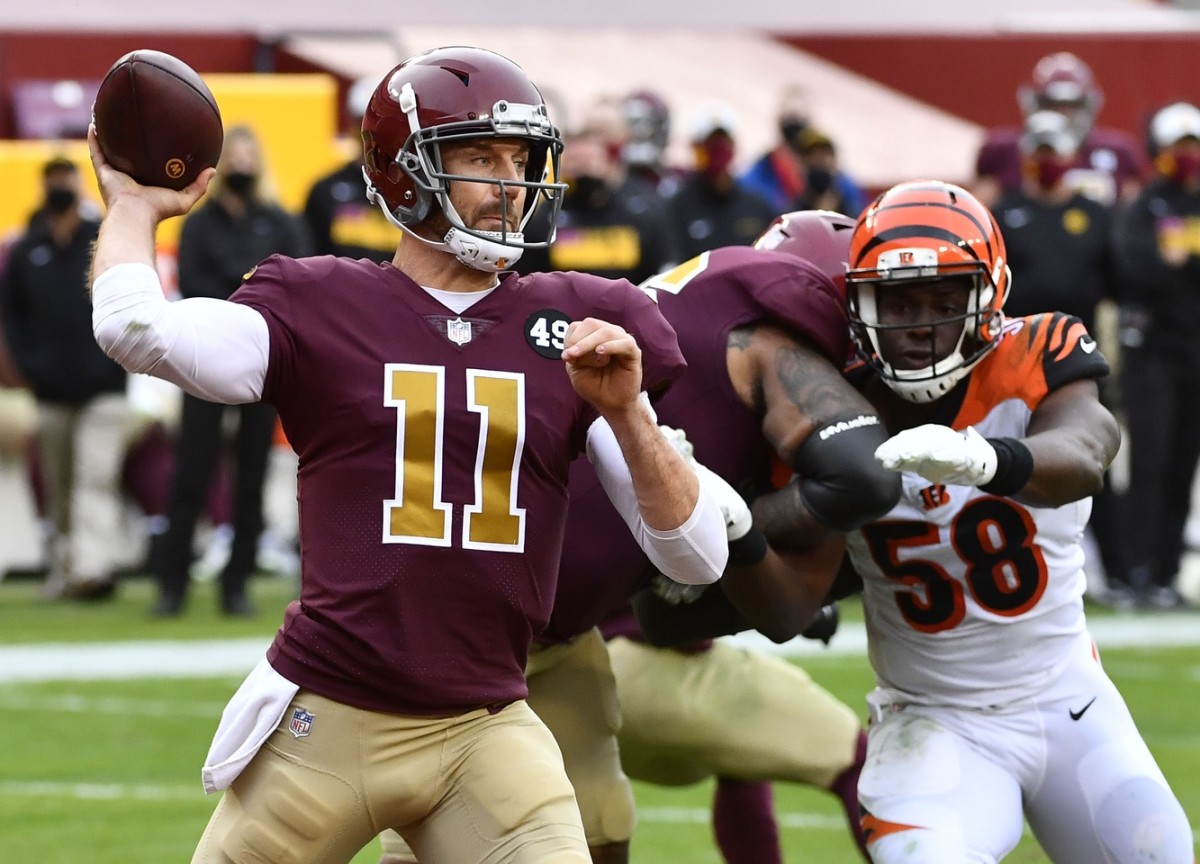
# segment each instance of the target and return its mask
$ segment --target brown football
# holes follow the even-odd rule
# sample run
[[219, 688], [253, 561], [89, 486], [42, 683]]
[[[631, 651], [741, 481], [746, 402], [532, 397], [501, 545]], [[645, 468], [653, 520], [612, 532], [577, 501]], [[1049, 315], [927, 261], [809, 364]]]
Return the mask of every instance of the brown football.
[[178, 190], [188, 186], [205, 168], [217, 165], [223, 143], [223, 127], [218, 107], [208, 87], [193, 69], [174, 56], [156, 50], [142, 49], [133, 51], [118, 59], [106, 74], [99, 88], [93, 108], [93, 119], [100, 148], [108, 162], [143, 185], [165, 187]]

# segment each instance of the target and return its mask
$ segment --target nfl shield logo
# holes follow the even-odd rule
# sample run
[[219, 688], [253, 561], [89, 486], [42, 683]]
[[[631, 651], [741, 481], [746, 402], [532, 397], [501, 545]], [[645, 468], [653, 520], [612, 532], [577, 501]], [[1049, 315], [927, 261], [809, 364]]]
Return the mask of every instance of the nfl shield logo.
[[461, 346], [472, 340], [472, 335], [470, 321], [464, 321], [459, 317], [447, 322], [447, 335], [449, 339], [457, 345]]
[[296, 708], [289, 722], [289, 730], [295, 738], [307, 737], [310, 733], [314, 719], [314, 715], [302, 708]]

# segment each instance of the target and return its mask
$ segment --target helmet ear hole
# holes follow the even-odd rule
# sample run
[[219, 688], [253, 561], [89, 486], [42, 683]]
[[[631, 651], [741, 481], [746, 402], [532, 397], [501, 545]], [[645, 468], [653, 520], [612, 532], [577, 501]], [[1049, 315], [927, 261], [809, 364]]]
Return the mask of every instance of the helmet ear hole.
[[416, 225], [424, 221], [429, 215], [432, 209], [433, 197], [431, 193], [420, 188], [404, 193], [414, 197], [415, 201], [409, 208], [409, 216], [402, 221], [406, 224]]

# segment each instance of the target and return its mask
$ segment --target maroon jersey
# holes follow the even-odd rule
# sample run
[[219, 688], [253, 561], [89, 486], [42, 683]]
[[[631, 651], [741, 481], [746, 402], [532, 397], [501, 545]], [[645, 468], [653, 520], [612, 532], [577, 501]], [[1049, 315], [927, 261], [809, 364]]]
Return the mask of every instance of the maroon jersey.
[[290, 605], [267, 658], [285, 678], [328, 697], [366, 709], [406, 714], [447, 714], [521, 698], [527, 693], [523, 673], [529, 640], [549, 619], [561, 550], [569, 463], [581, 452], [596, 411], [574, 392], [560, 358], [567, 322], [594, 315], [627, 328], [643, 349], [644, 387], [664, 386], [684, 369], [674, 334], [652, 302], [632, 285], [578, 274], [505, 275], [493, 292], [457, 316], [391, 265], [327, 257], [296, 260], [275, 256], [260, 265], [232, 298], [262, 312], [270, 331], [270, 355], [262, 400], [276, 405], [286, 434], [297, 452], [302, 572], [301, 599]]
[[[1108, 205], [1117, 201], [1122, 186], [1126, 181], [1140, 179], [1145, 173], [1138, 146], [1131, 135], [1116, 129], [1096, 127], [1092, 129], [1081, 146], [1071, 170], [1064, 179], [1068, 186]], [[998, 128], [989, 131], [977, 156], [976, 175], [995, 177], [1003, 191], [1019, 188], [1022, 178], [1021, 130], [1016, 128]]]
[[[734, 328], [766, 320], [803, 338], [841, 368], [850, 348], [844, 302], [837, 288], [812, 265], [789, 254], [763, 251], [739, 246], [716, 249], [648, 282], [644, 287], [655, 293], [663, 314], [674, 329], [688, 366], [683, 376], [655, 405], [661, 423], [684, 429], [693, 444], [696, 458], [737, 488], [769, 483], [774, 451], [762, 434], [761, 415], [743, 405], [727, 373], [726, 353], [729, 334]], [[587, 465], [572, 468], [568, 542], [564, 547], [558, 595], [546, 638], [565, 639], [581, 633], [623, 605], [653, 570], [626, 530], [605, 496], [596, 493], [594, 474]]]

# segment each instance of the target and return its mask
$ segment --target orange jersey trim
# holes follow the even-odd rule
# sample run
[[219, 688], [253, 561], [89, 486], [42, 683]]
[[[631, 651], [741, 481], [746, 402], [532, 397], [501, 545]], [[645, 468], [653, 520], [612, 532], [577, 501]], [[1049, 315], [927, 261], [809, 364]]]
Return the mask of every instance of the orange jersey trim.
[[1086, 332], [1081, 324], [1063, 332], [1069, 319], [1048, 314], [1040, 314], [1006, 322], [1002, 337], [994, 350], [983, 359], [971, 374], [963, 403], [952, 425], [956, 430], [980, 423], [1000, 402], [1019, 397], [1032, 411], [1049, 392], [1044, 370], [1044, 355], [1057, 347], [1059, 355], [1065, 357]]

